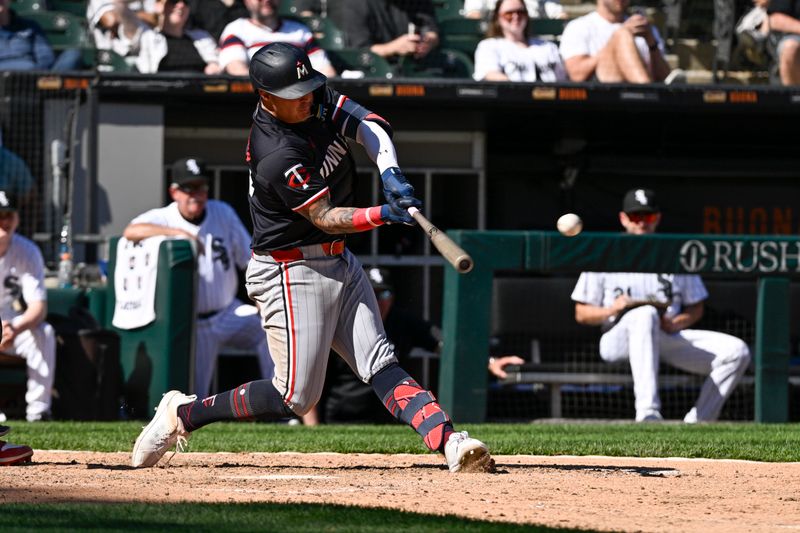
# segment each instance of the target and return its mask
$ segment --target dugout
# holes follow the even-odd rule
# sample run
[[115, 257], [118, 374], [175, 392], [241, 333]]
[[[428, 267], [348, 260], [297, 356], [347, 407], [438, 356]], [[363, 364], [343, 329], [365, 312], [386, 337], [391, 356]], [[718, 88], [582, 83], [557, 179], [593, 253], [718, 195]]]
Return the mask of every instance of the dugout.
[[[794, 148], [793, 117], [797, 116], [800, 91], [794, 88], [726, 85], [646, 86], [579, 84], [476, 83], [469, 80], [415, 79], [349, 80], [333, 79], [330, 84], [388, 119], [395, 130], [401, 164], [425, 202], [426, 213], [442, 230], [549, 230], [563, 211], [579, 212], [588, 231], [616, 231], [620, 199], [627, 189], [644, 184], [658, 191], [664, 214], [661, 230], [668, 233], [768, 235], [796, 235], [800, 228], [798, 174], [800, 155]], [[138, 213], [166, 202], [165, 168], [174, 158], [201, 152], [214, 173], [211, 196], [231, 202], [247, 225], [247, 176], [243, 158], [254, 98], [247, 80], [223, 77], [98, 73], [55, 76], [50, 73], [7, 73], [0, 75], [0, 122], [5, 146], [25, 159], [38, 183], [42, 201], [28, 232], [42, 247], [53, 268], [65, 206], [71, 206], [75, 261], [91, 263], [108, 259], [108, 242]], [[365, 264], [390, 267], [397, 285], [398, 303], [439, 324], [442, 320], [446, 269], [423, 234], [403, 228], [389, 228], [350, 239], [349, 244]], [[374, 171], [362, 155], [358, 157], [363, 179], [372, 185], [359, 188], [358, 205], [368, 205], [380, 198]], [[739, 314], [746, 313], [747, 302], [737, 300]], [[64, 144], [62, 152], [54, 148], [56, 140]]]

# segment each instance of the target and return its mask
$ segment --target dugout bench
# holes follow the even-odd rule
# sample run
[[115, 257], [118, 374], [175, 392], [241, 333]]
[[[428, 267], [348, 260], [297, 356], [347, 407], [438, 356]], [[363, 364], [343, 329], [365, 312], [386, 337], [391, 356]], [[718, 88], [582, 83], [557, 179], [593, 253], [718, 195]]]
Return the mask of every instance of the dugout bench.
[[[475, 269], [464, 276], [449, 268], [445, 268], [443, 323], [444, 345], [442, 353], [438, 399], [456, 419], [468, 422], [484, 422], [486, 414], [487, 384], [485, 363], [489, 348], [489, 336], [493, 279], [496, 271], [576, 274], [582, 271], [613, 271], [695, 273], [705, 277], [725, 275], [757, 280], [758, 286], [755, 308], [755, 337], [752, 348], [755, 366], [755, 419], [759, 422], [784, 422], [788, 420], [789, 350], [789, 279], [797, 276], [800, 269], [800, 239], [796, 237], [774, 237], [723, 235], [659, 235], [637, 236], [614, 233], [584, 233], [570, 239], [552, 232], [472, 231], [449, 231], [452, 238], [474, 257]], [[523, 315], [525, 306], [514, 309], [517, 314]], [[552, 306], [552, 300], [542, 304]]]

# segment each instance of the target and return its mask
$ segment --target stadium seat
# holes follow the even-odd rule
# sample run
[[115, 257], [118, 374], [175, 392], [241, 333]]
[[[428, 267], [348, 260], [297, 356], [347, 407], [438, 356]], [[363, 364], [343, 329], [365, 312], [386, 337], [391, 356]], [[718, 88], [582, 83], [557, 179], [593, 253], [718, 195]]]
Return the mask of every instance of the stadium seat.
[[81, 17], [85, 17], [87, 10], [87, 2], [83, 0], [47, 0], [48, 9], [54, 11], [66, 12]]
[[464, 13], [464, 0], [433, 0], [436, 19], [440, 21], [453, 18], [463, 17]]
[[100, 72], [121, 72], [125, 73], [132, 72], [137, 72], [137, 69], [126, 61], [125, 58], [110, 50], [100, 50], [93, 48], [83, 48], [82, 53], [83, 63], [89, 67]]
[[68, 48], [84, 48], [90, 45], [90, 41], [85, 26], [85, 19], [66, 13], [49, 11], [29, 12], [25, 16], [39, 24], [53, 49], [57, 51], [61, 51]]
[[293, 18], [300, 17], [299, 7], [294, 0], [282, 0], [279, 7], [279, 15], [285, 17], [291, 17]]
[[317, 43], [325, 50], [340, 50], [344, 48], [344, 34], [329, 18], [317, 17], [300, 17], [299, 20], [308, 26], [311, 30]]
[[394, 75], [394, 70], [390, 64], [382, 57], [367, 50], [355, 49], [345, 49], [341, 50], [329, 50], [328, 55], [335, 69], [340, 73], [346, 70], [357, 71], [363, 72], [366, 78], [392, 78]]
[[474, 68], [471, 58], [459, 50], [437, 49], [421, 60], [414, 61], [407, 58], [400, 63], [400, 74], [405, 77], [418, 78], [472, 78]]
[[28, 13], [40, 11], [46, 11], [48, 7], [46, 0], [14, 0], [11, 4], [11, 8], [20, 15], [27, 16]]
[[460, 51], [472, 59], [475, 49], [480, 41], [484, 38], [486, 23], [476, 19], [456, 18], [450, 18], [439, 21], [440, 39], [440, 46], [447, 49]]
[[568, 21], [563, 19], [548, 19], [536, 18], [529, 21], [530, 24], [529, 29], [532, 35], [542, 37], [547, 37], [549, 36], [556, 37], [561, 35], [565, 26]]

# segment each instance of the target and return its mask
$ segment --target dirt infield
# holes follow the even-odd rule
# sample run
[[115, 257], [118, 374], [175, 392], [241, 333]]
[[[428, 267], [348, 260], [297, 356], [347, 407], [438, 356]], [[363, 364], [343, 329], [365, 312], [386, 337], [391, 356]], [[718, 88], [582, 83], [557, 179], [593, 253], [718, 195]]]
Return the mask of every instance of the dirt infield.
[[133, 501], [164, 502], [196, 501], [211, 502], [305, 502], [376, 506], [437, 514], [451, 514], [485, 520], [607, 530], [646, 531], [757, 531], [800, 530], [800, 463], [761, 463], [742, 461], [584, 457], [497, 456], [497, 474], [450, 474], [436, 455], [320, 454], [281, 453], [277, 454], [177, 454], [167, 467], [135, 470], [128, 467], [129, 454], [61, 451], [36, 451], [31, 464], [0, 469], [0, 502], [129, 502]]

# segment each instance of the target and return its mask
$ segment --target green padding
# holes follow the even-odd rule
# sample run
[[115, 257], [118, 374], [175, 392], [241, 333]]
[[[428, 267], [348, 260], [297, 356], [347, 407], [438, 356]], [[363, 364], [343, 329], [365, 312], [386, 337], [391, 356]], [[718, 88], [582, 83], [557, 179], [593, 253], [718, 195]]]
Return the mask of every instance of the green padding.
[[[193, 252], [188, 240], [166, 240], [160, 245], [158, 262], [155, 304], [156, 320], [148, 325], [132, 330], [122, 330], [111, 326], [121, 337], [121, 359], [126, 385], [126, 398], [133, 415], [139, 418], [148, 418], [164, 393], [173, 388], [188, 392], [192, 387], [191, 379], [193, 366], [194, 318], [196, 278], [196, 266]], [[113, 313], [115, 298], [113, 282], [118, 238], [113, 238], [110, 243], [109, 261], [108, 312]]]
[[755, 382], [755, 418], [757, 422], [766, 422], [783, 423], [788, 422], [789, 393], [788, 388], [790, 330], [789, 326], [790, 308], [788, 299], [789, 289], [789, 280], [785, 278], [768, 278], [759, 280], [756, 327], [755, 356], [756, 371]]
[[70, 316], [70, 311], [74, 308], [84, 308], [88, 307], [88, 301], [86, 295], [82, 289], [74, 288], [47, 288], [47, 294], [48, 314], [57, 314], [65, 316]]
[[[660, 272], [732, 275], [741, 278], [766, 277], [760, 281], [756, 326], [757, 330], [756, 363], [756, 418], [761, 421], [782, 422], [787, 420], [789, 329], [788, 278], [800, 275], [800, 238], [794, 236], [670, 235], [631, 236], [620, 233], [584, 233], [571, 239], [554, 232], [468, 231], [460, 230], [447, 233], [474, 258], [475, 268], [470, 274], [460, 275], [452, 268], [446, 266], [442, 323], [444, 340], [440, 369], [439, 400], [457, 422], [484, 422], [486, 410], [487, 365], [492, 282], [495, 272], [501, 270], [528, 271], [534, 273], [572, 273], [584, 271]], [[547, 305], [547, 302], [531, 302], [531, 306]]]

